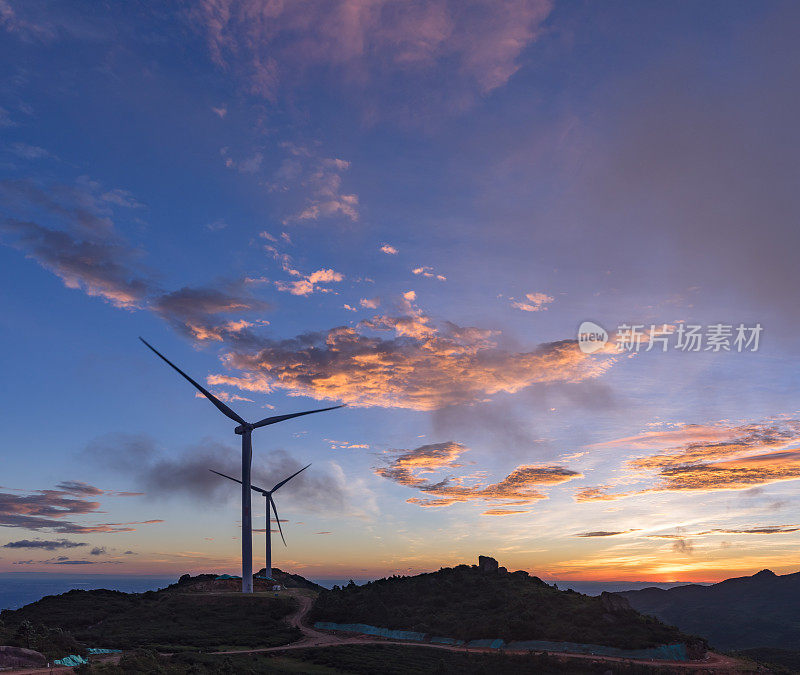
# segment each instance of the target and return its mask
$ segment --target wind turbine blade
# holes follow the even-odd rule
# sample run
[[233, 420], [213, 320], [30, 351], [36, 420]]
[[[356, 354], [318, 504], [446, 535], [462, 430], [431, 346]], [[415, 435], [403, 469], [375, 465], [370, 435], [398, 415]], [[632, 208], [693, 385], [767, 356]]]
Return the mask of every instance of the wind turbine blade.
[[279, 516], [276, 507], [274, 500], [270, 493], [269, 498], [270, 503], [275, 514], [276, 521], [278, 525], [280, 534], [284, 544], [286, 546], [285, 538], [283, 534]]
[[273, 424], [287, 420], [292, 418], [339, 408], [347, 406], [344, 404], [315, 410], [269, 417], [261, 420], [252, 425], [253, 430], [254, 429]]
[[274, 492], [293, 478], [306, 469], [312, 465], [309, 464], [282, 481], [276, 484], [270, 492]]
[[[212, 469], [208, 470], [218, 475], [229, 479], [240, 484], [242, 483], [242, 481]], [[268, 492], [259, 487], [251, 484], [251, 489], [255, 491], [264, 494]]]
[[144, 339], [140, 337], [139, 339], [151, 350], [193, 385], [197, 389], [220, 411], [229, 418], [243, 425], [248, 424], [239, 415], [217, 398], [171, 362]]

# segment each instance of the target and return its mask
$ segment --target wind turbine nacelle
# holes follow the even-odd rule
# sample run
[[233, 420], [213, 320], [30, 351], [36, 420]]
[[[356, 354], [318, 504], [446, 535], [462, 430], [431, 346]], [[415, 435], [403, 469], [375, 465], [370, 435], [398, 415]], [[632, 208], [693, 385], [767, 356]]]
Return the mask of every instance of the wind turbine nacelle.
[[253, 428], [249, 425], [245, 426], [246, 425], [239, 425], [234, 429], [234, 433], [237, 435], [243, 435], [244, 432], [252, 429]]

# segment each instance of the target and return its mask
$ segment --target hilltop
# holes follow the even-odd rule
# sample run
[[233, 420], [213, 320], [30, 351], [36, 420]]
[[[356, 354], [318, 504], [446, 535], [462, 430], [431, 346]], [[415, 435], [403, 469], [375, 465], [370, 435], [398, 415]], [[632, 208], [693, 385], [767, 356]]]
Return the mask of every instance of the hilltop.
[[[227, 591], [238, 592], [241, 588], [241, 577], [220, 578], [215, 574], [202, 574], [194, 576], [186, 574], [179, 578], [178, 582], [169, 586], [165, 590], [206, 593]], [[266, 580], [266, 568], [263, 568], [254, 574], [253, 589], [257, 592], [266, 592], [271, 590], [274, 584], [278, 584], [285, 588], [299, 588], [317, 592], [325, 588], [299, 575], [285, 572], [273, 566], [271, 576], [272, 582]]]
[[481, 566], [461, 565], [415, 576], [393, 576], [358, 586], [352, 584], [320, 592], [311, 614], [311, 621], [346, 623], [361, 623], [394, 629], [404, 629], [447, 636], [462, 640], [501, 638], [505, 640], [544, 640], [588, 643], [630, 649], [643, 648], [666, 644], [685, 643], [694, 654], [706, 651], [704, 642], [656, 619], [639, 614], [621, 597], [608, 593], [593, 598], [570, 590], [562, 591], [523, 571], [508, 573], [492, 559], [481, 557]]
[[[164, 589], [142, 593], [129, 593], [107, 590], [74, 590], [55, 596], [49, 596], [16, 610], [4, 610], [0, 615], [6, 644], [35, 648], [40, 651], [64, 652], [63, 646], [69, 645], [71, 653], [83, 653], [88, 646], [124, 649], [147, 647], [164, 651], [174, 651], [183, 648], [260, 647], [287, 644], [300, 636], [298, 629], [287, 624], [284, 619], [297, 607], [295, 601], [283, 593], [266, 592], [272, 585], [260, 580], [255, 581], [256, 594], [243, 596], [239, 592], [241, 581], [236, 579], [216, 579], [216, 575], [204, 574], [195, 576], [184, 575], [175, 583]], [[273, 576], [285, 586], [312, 588], [317, 586], [300, 576], [287, 574], [274, 569]], [[29, 633], [35, 637], [24, 638]]]
[[760, 647], [796, 649], [800, 638], [800, 572], [786, 575], [777, 575], [769, 570], [763, 570], [751, 576], [733, 578], [708, 586], [692, 584], [668, 589], [648, 588], [620, 593], [637, 610], [675, 625], [682, 630], [702, 634], [714, 647], [739, 650]]

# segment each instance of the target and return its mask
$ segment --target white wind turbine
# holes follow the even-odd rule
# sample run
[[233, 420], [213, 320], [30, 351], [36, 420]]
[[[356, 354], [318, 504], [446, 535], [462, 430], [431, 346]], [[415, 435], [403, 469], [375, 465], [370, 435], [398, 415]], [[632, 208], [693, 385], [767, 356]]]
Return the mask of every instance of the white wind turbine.
[[253, 593], [252, 552], [251, 481], [252, 449], [251, 434], [254, 429], [284, 421], [292, 418], [343, 407], [343, 405], [332, 406], [320, 409], [268, 417], [254, 423], [248, 423], [229, 407], [181, 370], [141, 337], [139, 339], [151, 350], [187, 380], [198, 390], [221, 412], [232, 420], [238, 423], [233, 433], [242, 436], [242, 593]]
[[[271, 535], [271, 524], [270, 507], [274, 512], [276, 521], [278, 525], [279, 532], [285, 546], [286, 542], [283, 534], [279, 516], [277, 510], [272, 494], [292, 479], [311, 465], [310, 463], [287, 478], [277, 483], [270, 491], [251, 484], [251, 490], [261, 494], [265, 497], [266, 511], [266, 563], [265, 567], [267, 576], [272, 578], [272, 558]], [[238, 483], [242, 484], [242, 481], [212, 469], [208, 469], [213, 473], [231, 480]]]

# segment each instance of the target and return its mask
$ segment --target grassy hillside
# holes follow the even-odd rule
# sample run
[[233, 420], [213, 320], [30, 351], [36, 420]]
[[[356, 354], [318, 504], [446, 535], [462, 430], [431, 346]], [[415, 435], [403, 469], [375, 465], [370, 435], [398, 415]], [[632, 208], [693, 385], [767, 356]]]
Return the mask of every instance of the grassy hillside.
[[767, 569], [754, 576], [729, 579], [710, 586], [688, 585], [665, 590], [650, 588], [622, 593], [637, 610], [676, 625], [684, 630], [703, 635], [714, 647], [737, 650], [762, 647], [795, 650], [800, 640], [800, 573], [778, 576]]
[[[307, 675], [423, 675], [433, 674], [450, 675], [487, 675], [492, 672], [507, 675], [603, 675], [609, 672], [609, 662], [594, 662], [579, 660], [564, 661], [544, 655], [514, 655], [452, 652], [422, 647], [385, 645], [345, 645], [321, 649], [302, 649], [270, 654], [215, 655], [211, 654], [184, 653], [169, 657], [161, 657], [152, 652], [132, 652], [124, 655], [119, 665], [105, 664], [94, 665], [81, 671], [82, 675], [117, 675], [123, 673], [160, 673], [164, 675], [229, 675], [300, 673]], [[614, 675], [668, 675], [673, 669], [633, 663], [613, 663]]]
[[9, 630], [14, 630], [25, 621], [50, 627], [69, 629], [75, 638], [91, 646], [126, 649], [143, 646], [171, 649], [188, 646], [202, 648], [226, 646], [267, 646], [285, 644], [298, 638], [299, 632], [283, 623], [284, 618], [295, 606], [289, 598], [258, 595], [247, 597], [234, 594], [214, 595], [176, 592], [168, 590], [135, 594], [103, 590], [88, 591], [74, 590], [58, 596], [49, 596], [17, 610], [1, 612], [0, 619]]
[[641, 648], [677, 642], [694, 643], [698, 641], [655, 619], [638, 614], [616, 596], [590, 597], [571, 591], [561, 591], [524, 572], [510, 573], [484, 572], [473, 566], [461, 565], [454, 568], [443, 568], [437, 572], [409, 577], [391, 577], [359, 586], [353, 584], [321, 593], [312, 611], [311, 620], [347, 623], [363, 623], [396, 629], [407, 629], [467, 640], [498, 637], [507, 640], [538, 639], [600, 644], [624, 648]]

